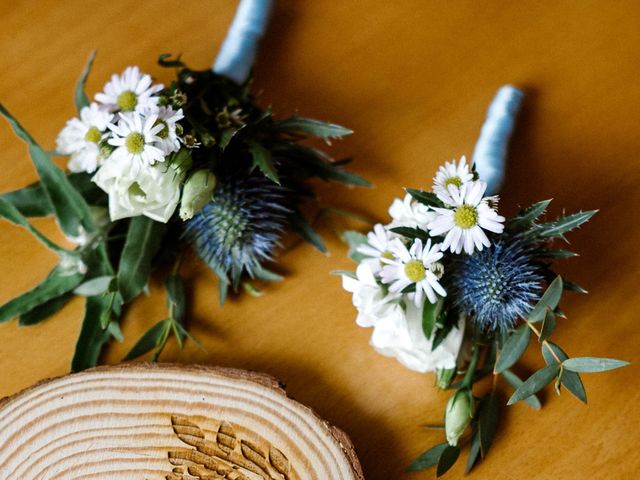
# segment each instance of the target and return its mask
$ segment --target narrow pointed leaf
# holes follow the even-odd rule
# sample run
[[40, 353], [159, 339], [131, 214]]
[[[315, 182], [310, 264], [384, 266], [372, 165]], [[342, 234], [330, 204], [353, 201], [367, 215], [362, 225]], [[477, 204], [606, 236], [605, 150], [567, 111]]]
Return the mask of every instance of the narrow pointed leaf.
[[528, 320], [533, 323], [541, 321], [545, 318], [546, 312], [548, 310], [553, 310], [557, 307], [561, 297], [563, 289], [563, 282], [561, 277], [557, 276], [550, 284], [542, 296], [528, 316]]
[[432, 337], [435, 326], [439, 317], [441, 313], [444, 302], [444, 299], [440, 298], [434, 305], [429, 301], [425, 301], [424, 304], [422, 314], [422, 326], [425, 336], [429, 339]]
[[97, 51], [93, 50], [90, 55], [75, 88], [74, 98], [77, 111], [79, 114], [83, 107], [89, 106], [90, 102], [85, 92], [85, 87], [86, 81], [91, 69]]
[[257, 166], [264, 175], [275, 183], [280, 184], [280, 181], [274, 164], [272, 160], [271, 152], [261, 145], [255, 142], [249, 142], [249, 150], [252, 156], [254, 166]]
[[516, 363], [521, 357], [529, 345], [531, 334], [529, 327], [526, 324], [519, 327], [508, 337], [499, 354], [494, 370], [497, 373], [501, 373]]
[[76, 295], [89, 296], [94, 296], [103, 294], [107, 291], [114, 277], [110, 276], [99, 276], [86, 281], [81, 284], [75, 288], [74, 292]]
[[444, 450], [441, 455], [439, 459], [436, 471], [436, 476], [439, 477], [443, 475], [454, 465], [458, 458], [460, 454], [460, 447], [448, 445]]
[[80, 193], [72, 186], [62, 170], [53, 163], [44, 151], [9, 112], [0, 103], [0, 112], [9, 122], [18, 136], [28, 144], [30, 154], [44, 190], [45, 196], [52, 208], [64, 233], [68, 236], [77, 237], [82, 227], [87, 232], [94, 232], [95, 230], [88, 206]]
[[[518, 376], [509, 370], [504, 370], [506, 371], [501, 372], [502, 375], [509, 384], [516, 390], [524, 383]], [[532, 407], [537, 410], [541, 409], [541, 405], [540, 401], [535, 394], [524, 399], [524, 401]]]
[[538, 234], [543, 237], [550, 238], [559, 237], [568, 232], [578, 227], [589, 220], [598, 210], [592, 210], [573, 214], [566, 216], [562, 216], [555, 221], [539, 225], [536, 230]]
[[621, 360], [608, 358], [586, 357], [576, 357], [565, 360], [563, 363], [565, 369], [573, 372], [592, 373], [608, 371], [629, 365], [631, 363]]
[[59, 311], [73, 298], [73, 294], [70, 291], [64, 294], [39, 305], [30, 311], [23, 314], [19, 317], [19, 326], [28, 326], [35, 325], [47, 319]]
[[552, 334], [556, 327], [557, 321], [556, 316], [552, 310], [547, 310], [542, 326], [539, 339], [539, 342], [542, 342], [548, 338]]
[[315, 231], [309, 222], [299, 213], [289, 217], [291, 228], [306, 241], [311, 244], [323, 253], [327, 253], [327, 249], [319, 234]]
[[486, 457], [496, 431], [499, 417], [498, 402], [495, 394], [491, 394], [483, 398], [481, 402], [479, 414], [478, 430], [480, 438], [481, 449], [483, 458]]
[[477, 460], [479, 456], [481, 448], [480, 441], [480, 436], [478, 432], [474, 432], [473, 436], [465, 469], [465, 474], [467, 474], [471, 471]]
[[171, 321], [167, 319], [159, 322], [153, 326], [143, 335], [129, 352], [123, 359], [123, 361], [131, 360], [145, 354], [161, 345], [163, 337], [165, 337], [168, 331], [171, 327]]
[[536, 372], [530, 377], [518, 388], [516, 390], [509, 400], [507, 404], [511, 405], [521, 400], [523, 400], [539, 391], [549, 384], [558, 374], [560, 370], [560, 365], [554, 365], [552, 366], [548, 366]]
[[394, 227], [389, 230], [395, 233], [401, 235], [411, 240], [420, 239], [424, 241], [428, 240], [430, 237], [428, 233], [424, 230], [420, 228], [416, 227]]
[[87, 297], [84, 317], [71, 366], [72, 371], [79, 371], [96, 366], [104, 344], [109, 341], [111, 334], [109, 330], [103, 330], [101, 326], [101, 319], [109, 310], [110, 306], [108, 297], [102, 296], [97, 296], [93, 297]]
[[542, 250], [540, 254], [541, 257], [549, 258], [553, 259], [558, 258], [572, 258], [580, 255], [571, 251], [560, 249], [552, 249], [550, 250]]
[[[564, 369], [561, 382], [574, 396], [584, 403], [587, 404], [587, 397], [585, 389], [579, 374], [568, 370]], [[541, 346], [543, 358], [548, 365], [557, 365], [558, 363], [555, 357], [551, 353], [551, 348], [562, 363], [570, 357], [558, 346], [549, 340], [548, 340]]]
[[434, 466], [438, 464], [438, 461], [442, 453], [448, 446], [448, 442], [443, 442], [432, 447], [428, 450], [423, 453], [415, 459], [412, 463], [406, 470], [408, 472], [412, 472], [421, 471]]
[[171, 316], [176, 322], [183, 323], [186, 307], [185, 287], [182, 278], [175, 274], [168, 276], [165, 282], [165, 286], [167, 293], [167, 306], [173, 311]]
[[435, 207], [444, 207], [443, 203], [434, 193], [410, 188], [405, 188], [406, 192], [410, 194], [415, 200], [425, 205]]
[[531, 226], [540, 216], [544, 214], [552, 200], [548, 199], [536, 203], [520, 211], [516, 217], [509, 221], [509, 226], [517, 230]]
[[589, 292], [588, 291], [579, 285], [574, 282], [568, 281], [565, 280], [563, 286], [564, 290], [582, 294], [586, 294]]
[[368, 240], [366, 235], [356, 231], [345, 231], [342, 235], [342, 239], [348, 244], [349, 248], [348, 257], [357, 263], [360, 263], [364, 258], [368, 257], [358, 251], [358, 248], [362, 245], [367, 244]]
[[166, 229], [166, 225], [143, 216], [139, 216], [131, 219], [118, 270], [118, 285], [124, 302], [126, 303], [141, 293], [147, 283], [151, 267], [151, 260], [160, 247]]
[[263, 266], [260, 266], [254, 270], [254, 276], [260, 280], [271, 282], [278, 282], [283, 280], [284, 278], [283, 276], [271, 271], [267, 269]]
[[353, 131], [339, 125], [320, 121], [313, 119], [296, 116], [277, 122], [278, 127], [282, 130], [293, 132], [300, 132], [309, 134], [327, 140], [333, 138], [343, 137], [353, 133]]

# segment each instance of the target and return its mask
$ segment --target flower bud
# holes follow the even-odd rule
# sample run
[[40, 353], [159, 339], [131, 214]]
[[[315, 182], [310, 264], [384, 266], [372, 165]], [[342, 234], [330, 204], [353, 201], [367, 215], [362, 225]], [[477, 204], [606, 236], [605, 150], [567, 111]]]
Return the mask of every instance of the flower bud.
[[171, 161], [171, 167], [175, 170], [180, 174], [184, 174], [191, 166], [193, 162], [191, 156], [191, 155], [187, 149], [181, 149], [176, 153], [175, 153]]
[[436, 369], [436, 385], [438, 389], [446, 390], [455, 376], [457, 370], [456, 367], [448, 369]]
[[460, 437], [461, 437], [467, 427], [470, 423], [473, 416], [473, 401], [471, 392], [467, 389], [463, 389], [457, 391], [448, 401], [445, 412], [445, 430], [448, 443], [452, 446], [456, 446]]
[[202, 169], [196, 171], [189, 177], [184, 186], [183, 193], [179, 215], [183, 221], [190, 219], [207, 203], [211, 200], [212, 194], [216, 184], [216, 177], [212, 172], [206, 169]]

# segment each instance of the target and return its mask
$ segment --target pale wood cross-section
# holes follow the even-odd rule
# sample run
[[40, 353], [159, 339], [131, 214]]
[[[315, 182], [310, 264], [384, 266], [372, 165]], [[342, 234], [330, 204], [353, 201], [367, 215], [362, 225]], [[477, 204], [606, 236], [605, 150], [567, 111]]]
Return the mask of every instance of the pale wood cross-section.
[[111, 367], [103, 367], [43, 382], [16, 395], [0, 401], [0, 479], [33, 480], [125, 479], [158, 480], [363, 480], [363, 474], [350, 441], [344, 433], [320, 419], [308, 408], [288, 398], [276, 380], [266, 375], [246, 371], [196, 366], [133, 364]]

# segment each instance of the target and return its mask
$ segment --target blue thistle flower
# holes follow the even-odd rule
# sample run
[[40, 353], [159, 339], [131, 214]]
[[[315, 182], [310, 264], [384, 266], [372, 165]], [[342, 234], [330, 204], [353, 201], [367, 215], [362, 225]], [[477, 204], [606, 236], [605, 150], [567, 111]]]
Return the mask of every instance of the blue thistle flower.
[[450, 281], [447, 290], [455, 306], [462, 312], [473, 317], [476, 325], [485, 331], [504, 331], [514, 326], [518, 319], [527, 315], [540, 297], [545, 266], [538, 259], [539, 246], [537, 242], [521, 236], [503, 236], [489, 248], [470, 255], [461, 255], [455, 256], [448, 267], [447, 277]]
[[274, 251], [277, 246], [287, 223], [287, 217], [292, 211], [287, 205], [291, 195], [289, 189], [273, 182], [260, 173], [245, 175], [232, 175], [220, 178], [212, 201], [205, 205], [185, 226], [185, 236], [192, 244], [199, 255], [216, 274], [230, 277], [235, 288], [239, 285], [241, 276], [245, 272], [252, 277], [260, 268], [261, 262], [272, 260]]

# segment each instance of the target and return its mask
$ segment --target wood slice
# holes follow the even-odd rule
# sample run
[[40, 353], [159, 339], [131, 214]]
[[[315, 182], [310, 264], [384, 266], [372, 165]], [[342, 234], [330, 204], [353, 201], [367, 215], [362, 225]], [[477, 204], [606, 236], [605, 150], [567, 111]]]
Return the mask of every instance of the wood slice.
[[308, 408], [288, 398], [276, 380], [268, 376], [245, 371], [218, 368], [170, 365], [131, 364], [111, 367], [101, 367], [43, 382], [14, 396], [0, 401], [0, 479], [32, 480], [118, 479], [165, 480], [360, 480], [364, 478], [350, 441], [345, 434], [320, 419]]

